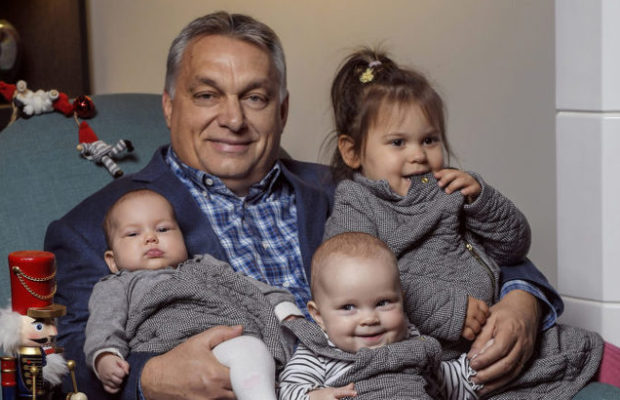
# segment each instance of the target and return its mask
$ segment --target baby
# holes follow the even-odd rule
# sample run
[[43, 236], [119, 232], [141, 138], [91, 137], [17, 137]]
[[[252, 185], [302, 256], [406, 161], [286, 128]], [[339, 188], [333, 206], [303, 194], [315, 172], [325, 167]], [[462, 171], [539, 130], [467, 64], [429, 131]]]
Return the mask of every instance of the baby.
[[[368, 234], [351, 232], [337, 235], [324, 242], [317, 250], [312, 260], [311, 285], [312, 299], [308, 304], [308, 310], [324, 334], [311, 328], [314, 324], [295, 321], [287, 324], [297, 335], [301, 342], [293, 356], [280, 376], [280, 399], [337, 399], [356, 396], [368, 399], [413, 399], [450, 398], [458, 393], [461, 399], [477, 398], [475, 391], [477, 387], [468, 380], [473, 373], [466, 358], [439, 363], [440, 346], [436, 340], [422, 335], [408, 321], [404, 311], [400, 277], [396, 257], [382, 241]], [[380, 354], [367, 349], [384, 350]]]
[[[86, 329], [85, 353], [87, 362], [101, 381], [106, 392], [117, 393], [130, 369], [125, 359], [130, 351], [165, 352], [187, 337], [213, 326], [226, 324], [228, 316], [231, 324], [242, 324], [246, 333], [250, 332], [260, 337], [268, 336], [268, 344], [253, 336], [245, 335], [228, 340], [215, 347], [213, 351], [219, 361], [230, 368], [233, 389], [238, 399], [275, 399], [275, 356], [281, 363], [286, 361], [288, 342], [279, 335], [279, 320], [294, 315], [303, 316], [294, 304], [294, 297], [288, 293], [234, 272], [228, 265], [209, 256], [198, 256], [189, 261], [183, 237], [171, 205], [164, 197], [150, 190], [140, 190], [127, 193], [114, 203], [105, 217], [104, 228], [109, 248], [103, 256], [112, 274], [104, 278], [95, 285], [89, 304], [90, 315]], [[262, 327], [252, 329], [252, 320], [265, 321]], [[206, 299], [202, 298], [200, 292], [204, 292]]]

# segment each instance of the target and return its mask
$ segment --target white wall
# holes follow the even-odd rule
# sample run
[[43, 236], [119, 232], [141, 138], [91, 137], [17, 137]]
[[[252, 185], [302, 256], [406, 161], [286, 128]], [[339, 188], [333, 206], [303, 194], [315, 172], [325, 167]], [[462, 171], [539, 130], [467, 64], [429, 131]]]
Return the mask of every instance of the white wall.
[[218, 10], [247, 13], [270, 25], [281, 37], [288, 61], [291, 102], [290, 116], [282, 144], [296, 158], [313, 161], [319, 160], [319, 148], [331, 125], [328, 98], [329, 84], [340, 61], [348, 51], [358, 45], [382, 43], [399, 61], [417, 67], [430, 76], [443, 95], [448, 107], [448, 135], [463, 168], [476, 170], [513, 200], [527, 214], [533, 229], [533, 244], [530, 256], [552, 282], [556, 284], [556, 213], [554, 121], [554, 0], [316, 0], [312, 1], [268, 0], [254, 1], [230, 0], [90, 0], [88, 4], [90, 23], [89, 30], [94, 93], [131, 92], [161, 93], [163, 83], [165, 57], [171, 40], [185, 24], [195, 17]]

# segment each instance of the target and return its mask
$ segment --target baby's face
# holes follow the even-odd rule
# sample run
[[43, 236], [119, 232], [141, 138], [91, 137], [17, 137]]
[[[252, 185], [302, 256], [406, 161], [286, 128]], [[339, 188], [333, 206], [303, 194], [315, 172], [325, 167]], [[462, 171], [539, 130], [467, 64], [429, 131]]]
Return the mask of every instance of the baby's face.
[[308, 308], [314, 319], [327, 334], [330, 340], [340, 349], [355, 354], [360, 348], [374, 348], [402, 340], [407, 336], [407, 321], [403, 308], [402, 294], [397, 267], [387, 262], [384, 257], [361, 258], [336, 254], [330, 257], [320, 271], [313, 301], [309, 302]]
[[105, 259], [111, 271], [116, 272], [123, 269], [129, 270], [146, 269], [159, 269], [171, 266], [175, 266], [188, 258], [183, 237], [170, 205], [166, 199], [156, 194], [145, 194], [128, 198], [115, 207], [111, 216], [113, 223], [113, 227], [110, 233], [111, 251], [105, 252]]

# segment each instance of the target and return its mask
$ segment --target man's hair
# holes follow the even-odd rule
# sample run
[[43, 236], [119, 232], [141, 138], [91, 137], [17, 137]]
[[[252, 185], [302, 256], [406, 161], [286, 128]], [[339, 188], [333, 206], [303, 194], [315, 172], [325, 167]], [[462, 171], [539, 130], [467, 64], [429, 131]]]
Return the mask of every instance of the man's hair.
[[241, 14], [231, 14], [227, 12], [220, 11], [197, 18], [187, 25], [172, 42], [167, 59], [167, 68], [165, 80], [165, 90], [173, 99], [175, 92], [176, 80], [185, 50], [194, 39], [212, 35], [221, 35], [240, 40], [259, 47], [268, 53], [279, 75], [280, 87], [280, 102], [286, 97], [287, 90], [286, 86], [286, 65], [284, 53], [281, 43], [277, 35], [271, 28], [249, 16]]
[[369, 234], [361, 232], [345, 232], [334, 236], [323, 242], [317, 249], [312, 257], [311, 270], [311, 292], [314, 298], [316, 291], [316, 286], [319, 282], [318, 276], [326, 266], [328, 262], [333, 257], [337, 255], [341, 256], [363, 258], [383, 258], [387, 262], [391, 264], [398, 270], [396, 257], [389, 247], [381, 240]]
[[115, 209], [122, 203], [127, 200], [137, 197], [152, 195], [161, 197], [168, 202], [171, 209], [173, 218], [176, 220], [176, 215], [172, 206], [165, 197], [155, 191], [148, 189], [136, 189], [128, 192], [124, 194], [115, 201], [108, 209], [104, 217], [102, 225], [104, 233], [107, 246], [108, 249], [111, 249], [111, 237], [110, 237], [112, 230], [114, 227], [114, 222], [112, 216]]

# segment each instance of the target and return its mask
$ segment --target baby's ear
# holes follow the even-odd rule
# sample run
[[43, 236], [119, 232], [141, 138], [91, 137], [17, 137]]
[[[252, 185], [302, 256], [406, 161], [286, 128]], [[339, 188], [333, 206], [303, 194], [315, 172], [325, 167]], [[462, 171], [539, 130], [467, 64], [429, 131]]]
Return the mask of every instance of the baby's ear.
[[350, 136], [345, 134], [340, 134], [338, 137], [338, 148], [342, 158], [346, 165], [351, 168], [355, 170], [359, 168], [361, 163], [359, 155], [355, 152], [355, 143], [354, 139]]
[[119, 270], [114, 258], [114, 254], [112, 250], [107, 250], [104, 254], [104, 259], [111, 273], [115, 273], [119, 272]]
[[325, 331], [325, 327], [324, 322], [321, 316], [320, 311], [317, 305], [314, 301], [310, 300], [307, 304], [307, 308], [311, 316], [316, 323]]

